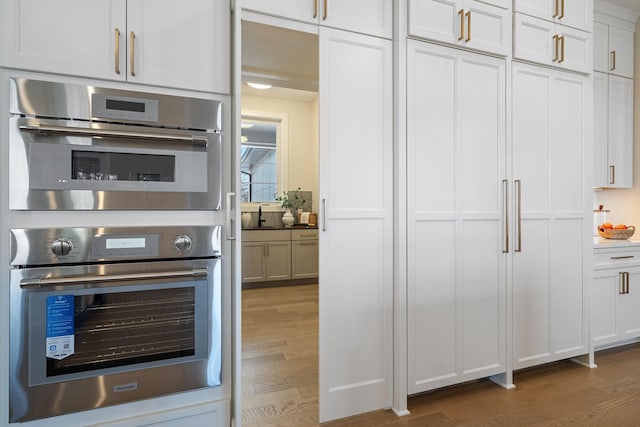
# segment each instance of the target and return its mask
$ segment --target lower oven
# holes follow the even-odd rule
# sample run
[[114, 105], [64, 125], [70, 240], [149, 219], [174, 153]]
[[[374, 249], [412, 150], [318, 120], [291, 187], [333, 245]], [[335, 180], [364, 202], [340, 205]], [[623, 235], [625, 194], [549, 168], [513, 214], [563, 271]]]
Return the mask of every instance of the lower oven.
[[12, 244], [10, 338], [10, 422], [26, 421], [206, 387], [221, 386], [221, 292], [220, 227], [145, 227], [140, 228], [11, 229]]

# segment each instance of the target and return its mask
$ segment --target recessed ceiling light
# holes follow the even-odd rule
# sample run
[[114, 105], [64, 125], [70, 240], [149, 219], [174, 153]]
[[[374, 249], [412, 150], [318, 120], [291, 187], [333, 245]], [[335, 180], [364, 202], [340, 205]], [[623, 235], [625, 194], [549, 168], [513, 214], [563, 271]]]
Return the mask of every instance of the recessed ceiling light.
[[272, 86], [267, 84], [263, 84], [251, 82], [247, 82], [247, 85], [255, 89], [263, 90], [271, 88]]

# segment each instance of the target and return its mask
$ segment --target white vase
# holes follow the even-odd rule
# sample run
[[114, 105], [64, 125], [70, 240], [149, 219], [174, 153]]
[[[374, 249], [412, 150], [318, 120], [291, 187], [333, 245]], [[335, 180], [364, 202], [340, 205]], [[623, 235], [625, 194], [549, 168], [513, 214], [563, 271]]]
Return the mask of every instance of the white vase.
[[244, 212], [243, 214], [242, 212], [241, 219], [242, 226], [243, 228], [247, 228], [250, 226], [252, 218], [252, 216], [250, 212]]
[[291, 227], [294, 222], [294, 218], [292, 214], [290, 209], [287, 208], [282, 218], [282, 221], [285, 227]]

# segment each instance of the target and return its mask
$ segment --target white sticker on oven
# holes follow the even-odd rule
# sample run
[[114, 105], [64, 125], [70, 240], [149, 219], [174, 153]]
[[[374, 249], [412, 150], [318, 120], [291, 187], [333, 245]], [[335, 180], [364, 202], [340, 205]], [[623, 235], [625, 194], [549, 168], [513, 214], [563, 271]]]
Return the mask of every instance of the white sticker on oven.
[[46, 306], [46, 357], [60, 360], [74, 354], [74, 334], [75, 330], [74, 323], [74, 295], [56, 295], [47, 297]]

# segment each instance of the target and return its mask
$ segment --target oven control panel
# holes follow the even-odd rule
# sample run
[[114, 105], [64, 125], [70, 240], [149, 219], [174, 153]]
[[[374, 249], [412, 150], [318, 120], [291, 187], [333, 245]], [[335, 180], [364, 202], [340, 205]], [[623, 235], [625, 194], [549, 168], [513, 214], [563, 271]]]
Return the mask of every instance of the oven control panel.
[[221, 226], [188, 226], [183, 227], [142, 227], [27, 229], [11, 229], [11, 265], [15, 266], [72, 263], [80, 263], [100, 261], [116, 262], [121, 261], [219, 257], [221, 253]]

